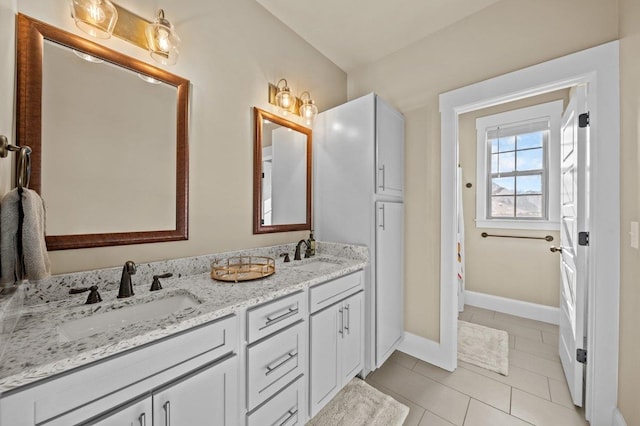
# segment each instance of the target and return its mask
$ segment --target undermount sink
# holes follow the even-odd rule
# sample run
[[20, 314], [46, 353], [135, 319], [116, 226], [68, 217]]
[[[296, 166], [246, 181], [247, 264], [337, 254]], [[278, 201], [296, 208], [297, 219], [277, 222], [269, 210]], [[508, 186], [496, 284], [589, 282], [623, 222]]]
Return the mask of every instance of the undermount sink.
[[199, 302], [189, 295], [179, 294], [160, 299], [144, 302], [98, 314], [72, 320], [65, 322], [58, 326], [59, 337], [62, 342], [71, 341], [97, 334], [116, 330], [125, 327], [130, 324], [146, 320], [150, 320], [166, 316], [179, 311], [197, 306]]
[[292, 266], [298, 270], [308, 272], [316, 272], [324, 270], [329, 268], [336, 267], [339, 263], [332, 261], [325, 260], [321, 259], [312, 260], [300, 265]]

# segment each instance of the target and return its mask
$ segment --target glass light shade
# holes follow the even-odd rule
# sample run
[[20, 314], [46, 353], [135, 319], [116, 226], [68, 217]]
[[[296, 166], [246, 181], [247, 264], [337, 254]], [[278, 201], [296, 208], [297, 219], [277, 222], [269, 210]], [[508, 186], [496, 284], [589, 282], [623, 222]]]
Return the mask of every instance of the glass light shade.
[[107, 39], [111, 37], [117, 21], [118, 17], [117, 11], [114, 5], [108, 0], [70, 0], [71, 15], [74, 20], [77, 27], [84, 32], [96, 38]]
[[295, 102], [295, 96], [291, 92], [285, 82], [285, 87], [279, 88], [277, 93], [275, 99], [277, 106], [284, 110], [288, 110]]
[[313, 100], [309, 99], [304, 99], [301, 106], [299, 110], [301, 117], [305, 120], [306, 124], [311, 125], [314, 121], [318, 113], [318, 109]]
[[154, 60], [164, 65], [172, 65], [176, 64], [179, 56], [180, 39], [176, 33], [172, 24], [164, 18], [164, 11], [160, 9], [155, 21], [147, 26], [145, 31], [150, 55]]

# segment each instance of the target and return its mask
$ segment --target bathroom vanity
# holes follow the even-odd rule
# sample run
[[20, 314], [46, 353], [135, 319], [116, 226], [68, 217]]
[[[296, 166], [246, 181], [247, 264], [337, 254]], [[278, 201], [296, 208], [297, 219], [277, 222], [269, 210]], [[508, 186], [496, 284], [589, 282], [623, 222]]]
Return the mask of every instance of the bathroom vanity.
[[[367, 247], [319, 243], [316, 257], [287, 263], [278, 258], [275, 274], [265, 279], [240, 283], [220, 283], [209, 278], [210, 263], [217, 258], [251, 254], [276, 257], [282, 252], [292, 252], [293, 246], [280, 246], [139, 265], [134, 277], [135, 295], [124, 299], [116, 299], [120, 268], [56, 276], [38, 283], [27, 283], [11, 298], [0, 299], [3, 354], [0, 360], [0, 425], [60, 425], [83, 424], [112, 425], [212, 425], [303, 424], [364, 367], [363, 303], [364, 269], [368, 261]], [[98, 285], [103, 302], [85, 306], [86, 295], [67, 295], [70, 288]], [[150, 292], [151, 276], [172, 271], [175, 277], [163, 280], [163, 290]]]

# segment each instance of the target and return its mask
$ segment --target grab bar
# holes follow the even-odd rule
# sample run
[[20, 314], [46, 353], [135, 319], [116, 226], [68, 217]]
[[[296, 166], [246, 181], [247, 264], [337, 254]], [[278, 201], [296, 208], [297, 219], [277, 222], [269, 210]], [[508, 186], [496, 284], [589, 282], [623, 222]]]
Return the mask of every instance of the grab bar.
[[505, 235], [493, 234], [489, 234], [485, 232], [484, 232], [480, 234], [483, 238], [492, 237], [508, 238], [527, 239], [545, 240], [548, 242], [550, 242], [554, 240], [553, 236], [549, 235], [543, 237], [521, 236]]

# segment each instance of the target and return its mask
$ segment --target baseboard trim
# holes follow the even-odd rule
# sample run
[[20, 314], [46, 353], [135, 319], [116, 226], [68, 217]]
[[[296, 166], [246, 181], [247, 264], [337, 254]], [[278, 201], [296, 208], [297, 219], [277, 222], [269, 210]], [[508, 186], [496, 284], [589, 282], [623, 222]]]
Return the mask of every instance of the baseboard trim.
[[559, 324], [560, 314], [560, 309], [554, 307], [522, 301], [481, 293], [465, 290], [464, 295], [466, 304], [473, 306], [535, 320], [557, 325]]
[[398, 346], [398, 350], [421, 360], [447, 370], [452, 371], [450, 367], [450, 361], [449, 357], [444, 356], [442, 347], [438, 342], [407, 332], [404, 333], [404, 338]]
[[627, 426], [627, 424], [622, 414], [617, 407], [614, 411], [613, 420], [613, 426]]

